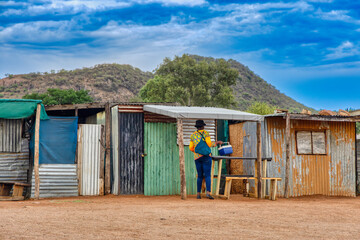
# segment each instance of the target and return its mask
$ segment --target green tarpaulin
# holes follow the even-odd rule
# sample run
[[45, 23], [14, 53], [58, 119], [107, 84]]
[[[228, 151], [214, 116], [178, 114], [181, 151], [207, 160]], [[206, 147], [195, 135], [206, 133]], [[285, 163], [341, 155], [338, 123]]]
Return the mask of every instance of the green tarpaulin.
[[[39, 100], [17, 99], [0, 99], [0, 118], [7, 119], [18, 119], [27, 118], [35, 114], [37, 108], [37, 104], [42, 102], [43, 101]], [[42, 103], [41, 106], [40, 120], [46, 120], [50, 118], [47, 115], [44, 107]]]

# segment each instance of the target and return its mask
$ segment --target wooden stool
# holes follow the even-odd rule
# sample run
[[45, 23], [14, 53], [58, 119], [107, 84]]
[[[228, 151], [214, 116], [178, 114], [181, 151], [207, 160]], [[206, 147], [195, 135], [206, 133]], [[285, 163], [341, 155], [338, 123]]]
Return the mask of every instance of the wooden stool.
[[277, 178], [265, 177], [267, 178], [262, 178], [262, 181], [263, 179], [265, 183], [265, 180], [270, 180], [270, 186], [269, 199], [272, 200], [276, 200], [277, 186], [277, 181], [281, 181], [283, 179], [281, 178]]

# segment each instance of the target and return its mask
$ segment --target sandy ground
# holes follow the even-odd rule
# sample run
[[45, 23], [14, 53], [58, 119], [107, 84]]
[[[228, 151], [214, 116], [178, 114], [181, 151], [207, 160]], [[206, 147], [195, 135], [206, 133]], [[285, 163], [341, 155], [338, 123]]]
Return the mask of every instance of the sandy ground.
[[212, 200], [204, 199], [198, 200], [191, 196], [185, 201], [176, 196], [147, 197], [143, 196], [110, 196], [101, 197], [87, 197], [35, 200], [16, 202], [0, 202], [0, 239], [360, 239], [360, 198], [341, 198], [316, 196], [291, 199], [279, 199], [275, 201], [252, 199], [234, 195], [230, 200]]

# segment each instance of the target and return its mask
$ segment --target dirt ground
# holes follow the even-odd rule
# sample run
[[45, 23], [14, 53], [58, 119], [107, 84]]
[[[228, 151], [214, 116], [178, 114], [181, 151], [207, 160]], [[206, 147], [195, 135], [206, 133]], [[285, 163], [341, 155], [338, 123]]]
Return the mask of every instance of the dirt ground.
[[84, 197], [20, 201], [22, 202], [0, 202], [0, 239], [165, 239], [288, 239], [360, 239], [360, 197], [352, 198], [324, 197], [320, 196], [289, 199], [279, 199], [275, 201], [254, 199], [233, 195], [230, 200], [217, 199], [213, 200], [205, 199], [198, 200], [192, 195], [186, 200], [181, 200], [179, 196], [162, 196], [156, 197], [134, 196], [110, 196], [101, 197]]

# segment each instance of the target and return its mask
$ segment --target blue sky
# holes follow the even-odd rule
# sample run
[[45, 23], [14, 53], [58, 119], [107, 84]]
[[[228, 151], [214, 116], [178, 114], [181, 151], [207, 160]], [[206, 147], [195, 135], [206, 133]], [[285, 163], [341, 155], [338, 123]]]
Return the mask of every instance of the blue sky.
[[360, 108], [360, 98], [358, 94], [360, 86], [360, 1], [314, 0], [288, 1], [245, 1], [167, 0], [141, 0], [127, 1], [105, 0], [101, 1], [51, 0], [30, 0], [28, 1], [0, 1], [0, 77], [4, 77], [6, 73], [15, 74], [87, 67], [103, 63], [131, 64], [144, 70], [151, 71], [161, 63], [164, 57], [171, 57], [185, 53], [238, 60], [285, 94], [308, 106], [318, 109]]

